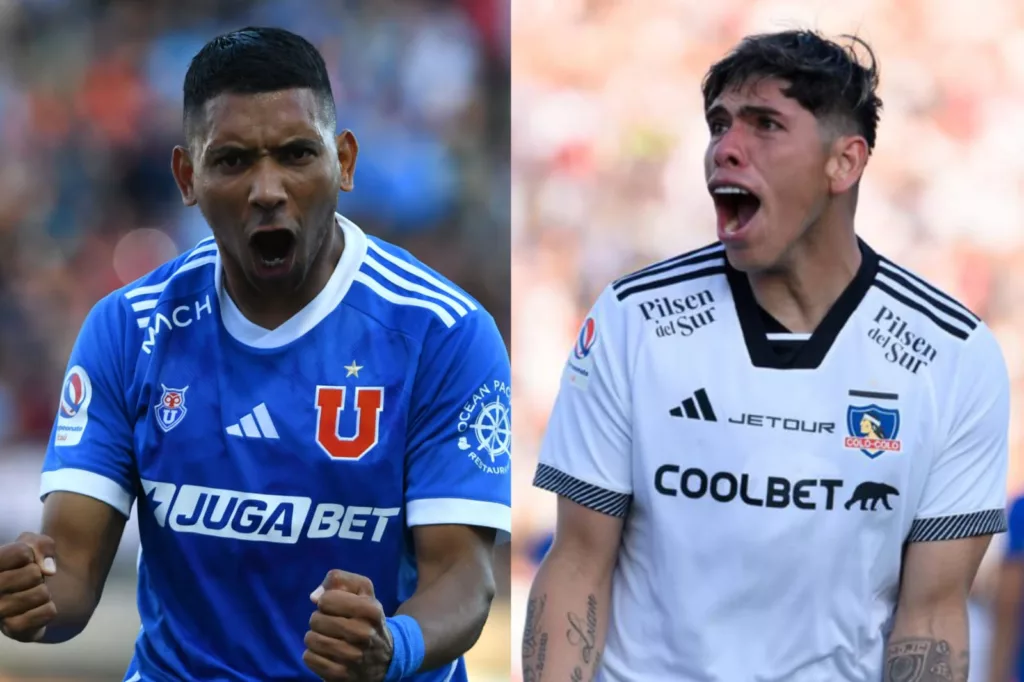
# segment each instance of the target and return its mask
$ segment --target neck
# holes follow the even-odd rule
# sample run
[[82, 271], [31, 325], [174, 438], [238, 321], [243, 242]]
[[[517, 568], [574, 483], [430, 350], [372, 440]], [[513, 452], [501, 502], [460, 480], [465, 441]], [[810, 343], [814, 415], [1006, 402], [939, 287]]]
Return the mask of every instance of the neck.
[[255, 325], [268, 330], [276, 329], [303, 309], [323, 290], [336, 268], [345, 246], [343, 233], [337, 226], [332, 215], [332, 227], [328, 230], [323, 242], [317, 250], [301, 283], [297, 288], [285, 291], [268, 291], [255, 288], [238, 268], [224, 261], [224, 281], [227, 292], [243, 315]]
[[793, 333], [812, 333], [856, 275], [863, 257], [851, 221], [844, 226], [819, 224], [812, 227], [790, 250], [778, 268], [748, 275], [752, 290], [758, 304]]

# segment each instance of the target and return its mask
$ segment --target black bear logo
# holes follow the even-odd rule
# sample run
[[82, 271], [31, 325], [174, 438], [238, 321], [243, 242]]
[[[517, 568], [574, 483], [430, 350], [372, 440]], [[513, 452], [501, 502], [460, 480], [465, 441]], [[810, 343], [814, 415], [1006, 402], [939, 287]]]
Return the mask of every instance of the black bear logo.
[[899, 496], [899, 491], [895, 488], [885, 483], [867, 482], [863, 482], [857, 486], [850, 499], [845, 505], [846, 510], [851, 509], [854, 504], [860, 502], [860, 510], [867, 510], [870, 501], [870, 510], [875, 511], [879, 502], [888, 510], [892, 510], [887, 498], [891, 495]]

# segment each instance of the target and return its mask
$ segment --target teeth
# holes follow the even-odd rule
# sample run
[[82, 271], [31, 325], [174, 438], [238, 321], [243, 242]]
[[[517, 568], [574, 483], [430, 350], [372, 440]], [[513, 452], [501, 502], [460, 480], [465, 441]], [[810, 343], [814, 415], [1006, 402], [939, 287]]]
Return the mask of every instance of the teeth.
[[732, 186], [723, 186], [714, 189], [712, 193], [719, 195], [748, 195], [751, 193], [743, 188]]
[[738, 217], [733, 217], [725, 226], [723, 231], [727, 234], [732, 234], [736, 232], [739, 225], [739, 221]]
[[278, 266], [284, 262], [284, 258], [280, 257], [279, 258], [269, 259], [263, 258], [262, 261], [265, 266], [272, 267]]

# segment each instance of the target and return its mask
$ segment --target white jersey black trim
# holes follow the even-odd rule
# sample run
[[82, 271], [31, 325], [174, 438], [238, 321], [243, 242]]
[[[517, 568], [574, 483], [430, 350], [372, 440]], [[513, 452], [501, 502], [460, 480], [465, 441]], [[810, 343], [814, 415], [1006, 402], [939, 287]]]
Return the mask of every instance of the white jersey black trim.
[[915, 310], [923, 315], [933, 322], [936, 326], [952, 336], [961, 340], [965, 340], [969, 337], [969, 332], [943, 320], [934, 311], [910, 298], [904, 293], [899, 291], [885, 282], [881, 281], [875, 281], [875, 287], [882, 291], [897, 301], [910, 308]]
[[944, 300], [948, 304], [962, 313], [967, 318], [977, 323], [981, 322], [981, 318], [953, 297], [940, 290], [919, 276], [909, 270], [882, 256], [879, 256], [880, 262], [880, 266], [888, 270], [898, 273], [911, 280], [919, 286], [927, 290], [937, 297]]
[[930, 293], [916, 280], [912, 280], [904, 270], [886, 267], [881, 260], [875, 285], [880, 290], [901, 303], [925, 316], [942, 330], [958, 339], [966, 340], [977, 327], [980, 320], [972, 313], [959, 304], [954, 302], [945, 295], [940, 295], [945, 301]]
[[[685, 281], [725, 274], [725, 257], [724, 247], [720, 244], [713, 244], [701, 249], [657, 263], [612, 282], [612, 288], [616, 293], [619, 302], [634, 294], [664, 287]], [[694, 268], [701, 265], [706, 267]]]
[[992, 509], [967, 514], [916, 520], [912, 523], [907, 542], [921, 542], [951, 540], [1007, 532], [1007, 526], [1006, 512], [1002, 509]]
[[612, 282], [612, 288], [617, 289], [631, 282], [649, 275], [659, 274], [671, 270], [676, 266], [688, 263], [698, 263], [724, 256], [724, 246], [717, 242], [712, 244], [654, 263], [634, 272], [624, 276]]
[[[750, 359], [754, 366], [769, 369], [815, 369], [821, 364], [844, 326], [856, 310], [876, 279], [879, 257], [864, 241], [858, 240], [863, 260], [853, 279], [826, 314], [819, 325], [805, 341], [769, 339], [768, 335], [788, 332], [780, 326], [769, 328], [763, 312], [755, 298], [747, 275], [734, 269], [725, 262], [726, 276], [734, 299], [739, 320]], [[780, 346], [788, 346], [786, 353], [777, 352]]]
[[551, 466], [542, 463], [538, 465], [533, 482], [534, 486], [555, 493], [587, 508], [613, 517], [624, 518], [627, 514], [631, 501], [631, 495], [613, 491], [579, 480]]

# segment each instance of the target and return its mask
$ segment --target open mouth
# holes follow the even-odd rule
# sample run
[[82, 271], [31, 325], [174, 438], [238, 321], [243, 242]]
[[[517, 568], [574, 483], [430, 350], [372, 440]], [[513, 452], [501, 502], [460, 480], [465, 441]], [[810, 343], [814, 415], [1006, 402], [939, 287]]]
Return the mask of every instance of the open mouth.
[[257, 232], [250, 239], [250, 245], [256, 257], [258, 264], [268, 268], [275, 268], [285, 265], [292, 255], [295, 247], [295, 236], [287, 229], [274, 229]]
[[746, 188], [735, 185], [721, 185], [713, 188], [712, 193], [716, 209], [719, 235], [727, 237], [734, 236], [746, 227], [759, 211], [761, 207], [761, 199]]
[[295, 252], [295, 236], [289, 229], [267, 229], [256, 232], [249, 240], [249, 246], [253, 252], [257, 267], [265, 273], [271, 273], [275, 270], [288, 267]]

